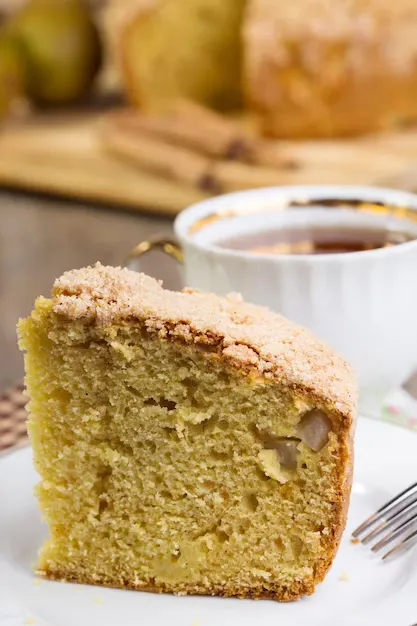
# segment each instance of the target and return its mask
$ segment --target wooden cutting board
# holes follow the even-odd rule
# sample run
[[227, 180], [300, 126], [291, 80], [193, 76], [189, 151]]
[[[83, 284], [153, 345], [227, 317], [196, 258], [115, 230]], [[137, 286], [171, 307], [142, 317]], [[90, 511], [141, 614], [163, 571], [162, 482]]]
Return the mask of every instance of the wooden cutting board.
[[[30, 191], [43, 192], [86, 201], [99, 202], [113, 206], [173, 215], [185, 207], [207, 196], [203, 192], [156, 176], [141, 170], [135, 165], [108, 154], [101, 145], [97, 130], [101, 114], [88, 113], [41, 116], [2, 130], [0, 134], [0, 185]], [[417, 129], [343, 141], [278, 142], [283, 155], [297, 164], [295, 168], [275, 170], [273, 183], [278, 184], [368, 184], [417, 189]]]
[[23, 190], [40, 192], [139, 210], [146, 210], [163, 214], [175, 214], [185, 206], [204, 198], [204, 194], [186, 186], [156, 177], [107, 154], [102, 148], [98, 139], [97, 127], [100, 116], [89, 114], [42, 117], [37, 118], [18, 126], [4, 129], [0, 134], [0, 185]]

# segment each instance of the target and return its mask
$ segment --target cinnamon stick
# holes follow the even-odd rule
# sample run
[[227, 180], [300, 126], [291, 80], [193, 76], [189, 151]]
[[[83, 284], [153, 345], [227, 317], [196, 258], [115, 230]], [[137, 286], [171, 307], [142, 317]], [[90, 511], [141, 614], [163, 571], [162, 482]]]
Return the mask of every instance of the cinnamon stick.
[[196, 188], [214, 192], [218, 191], [214, 181], [211, 176], [211, 161], [206, 157], [187, 149], [169, 144], [155, 137], [142, 133], [132, 133], [107, 123], [101, 126], [101, 138], [103, 145], [108, 151], [133, 163], [139, 167], [161, 176], [190, 185]]
[[104, 147], [110, 152], [135, 164], [140, 168], [181, 183], [188, 184], [195, 188], [215, 194], [260, 187], [280, 185], [285, 184], [288, 180], [288, 173], [281, 169], [246, 164], [236, 161], [213, 159], [198, 152], [169, 143], [160, 137], [143, 130], [136, 126], [134, 132], [129, 124], [114, 124], [114, 117], [102, 124], [101, 131], [101, 137]]
[[[190, 124], [192, 128], [204, 130], [204, 138], [202, 135], [202, 149], [205, 144], [211, 147], [210, 155], [220, 157], [227, 159], [235, 159], [242, 160], [251, 159], [254, 137], [245, 129], [234, 120], [196, 102], [184, 99], [178, 99], [171, 103], [169, 111], [171, 115], [177, 122], [181, 120], [185, 124]], [[195, 149], [199, 149], [196, 144]]]
[[173, 103], [165, 112], [157, 114], [145, 114], [133, 109], [115, 112], [110, 115], [113, 123], [126, 130], [137, 131], [150, 134], [177, 145], [192, 149], [212, 157], [230, 159], [250, 159], [253, 139], [231, 120], [200, 105], [184, 100], [180, 100]]
[[[191, 124], [192, 130], [204, 129], [204, 140], [208, 142], [214, 142], [223, 148], [219, 151], [210, 153], [214, 156], [275, 168], [293, 169], [297, 168], [297, 162], [291, 155], [284, 153], [278, 140], [269, 140], [260, 137], [258, 132], [248, 130], [231, 118], [226, 116], [195, 102], [184, 99], [178, 99], [171, 104], [169, 110], [171, 115], [171, 119], [180, 120], [184, 125]], [[190, 147], [204, 151], [203, 143], [200, 147], [196, 144]], [[178, 136], [178, 142], [182, 138]]]

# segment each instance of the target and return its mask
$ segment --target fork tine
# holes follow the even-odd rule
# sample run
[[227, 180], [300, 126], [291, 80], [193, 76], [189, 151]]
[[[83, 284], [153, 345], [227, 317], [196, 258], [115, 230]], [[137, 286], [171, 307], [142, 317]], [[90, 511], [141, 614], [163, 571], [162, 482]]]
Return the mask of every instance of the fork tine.
[[403, 490], [400, 494], [399, 494], [394, 497], [382, 506], [373, 514], [368, 518], [353, 531], [352, 536], [356, 538], [366, 530], [373, 524], [380, 520], [391, 508], [397, 504], [401, 503], [402, 499], [408, 495], [412, 495], [413, 491], [416, 490], [417, 492], [417, 482]]
[[392, 512], [392, 514], [382, 518], [382, 522], [374, 529], [361, 539], [362, 543], [367, 544], [378, 536], [383, 532], [391, 527], [412, 513], [417, 506], [417, 494], [415, 494], [415, 498], [413, 494], [413, 500], [410, 501], [401, 508], [397, 510]]
[[417, 518], [417, 514], [410, 519], [404, 522], [392, 531], [385, 537], [379, 541], [371, 548], [372, 552], [377, 552], [399, 537], [405, 533], [411, 527], [415, 526]]
[[416, 524], [417, 518], [417, 512], [413, 517], [403, 522], [395, 528], [385, 537], [372, 547], [371, 549], [373, 552], [377, 552], [384, 547], [400, 536], [404, 535], [405, 531], [411, 527]]
[[416, 537], [417, 537], [417, 529], [416, 529], [398, 544], [384, 555], [381, 560], [384, 560], [391, 556], [394, 553], [401, 548], [405, 546], [409, 543]]

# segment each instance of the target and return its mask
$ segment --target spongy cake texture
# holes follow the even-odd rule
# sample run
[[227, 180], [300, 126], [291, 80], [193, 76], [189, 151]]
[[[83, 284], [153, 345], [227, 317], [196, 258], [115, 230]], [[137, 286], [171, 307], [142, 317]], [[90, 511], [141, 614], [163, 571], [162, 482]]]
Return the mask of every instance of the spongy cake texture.
[[265, 309], [244, 303], [237, 295], [224, 298], [189, 290], [179, 293], [166, 291], [154, 279], [122, 269], [97, 266], [66, 273], [55, 283], [52, 299], [39, 298], [31, 317], [19, 322], [20, 346], [25, 350], [26, 382], [31, 400], [29, 426], [36, 466], [41, 478], [36, 492], [51, 535], [39, 554], [38, 572], [51, 578], [138, 589], [192, 593], [246, 596], [290, 600], [313, 592], [333, 561], [345, 521], [350, 488], [356, 393], [354, 376], [346, 363], [306, 330]]

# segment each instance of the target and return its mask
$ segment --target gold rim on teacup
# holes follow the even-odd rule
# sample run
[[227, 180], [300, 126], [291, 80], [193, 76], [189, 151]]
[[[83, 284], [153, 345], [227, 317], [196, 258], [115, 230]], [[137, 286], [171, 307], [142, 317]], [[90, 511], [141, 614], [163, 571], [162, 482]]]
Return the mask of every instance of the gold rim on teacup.
[[352, 209], [359, 212], [375, 213], [379, 215], [385, 215], [402, 219], [408, 219], [417, 222], [417, 212], [409, 207], [393, 205], [378, 201], [368, 202], [361, 200], [333, 198], [324, 198], [288, 200], [283, 198], [274, 205], [266, 206], [259, 205], [257, 206], [246, 206], [238, 208], [216, 211], [203, 217], [198, 219], [189, 226], [188, 233], [193, 235], [205, 228], [221, 220], [235, 218], [246, 215], [261, 213], [267, 213], [291, 209], [301, 209], [322, 207], [343, 209], [344, 208]]

